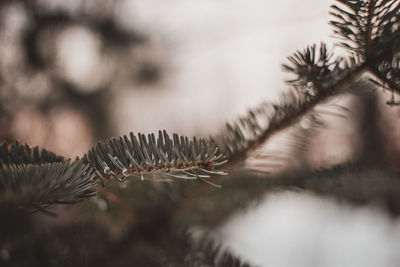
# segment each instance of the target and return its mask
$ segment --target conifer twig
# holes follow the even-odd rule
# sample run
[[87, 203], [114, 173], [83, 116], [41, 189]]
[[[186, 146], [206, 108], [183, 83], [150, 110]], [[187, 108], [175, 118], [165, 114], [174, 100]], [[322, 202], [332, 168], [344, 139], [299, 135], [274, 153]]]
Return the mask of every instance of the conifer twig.
[[206, 181], [205, 178], [209, 178], [211, 174], [226, 175], [223, 171], [216, 170], [215, 168], [225, 163], [226, 159], [215, 142], [194, 138], [190, 140], [188, 137], [173, 134], [173, 138], [169, 137], [168, 133], [165, 131], [159, 131], [158, 138], [153, 134], [145, 135], [140, 133], [136, 136], [131, 132], [129, 137], [125, 135], [117, 139], [113, 138], [103, 143], [99, 143], [84, 156], [83, 161], [92, 165], [95, 169], [98, 177], [110, 179], [115, 178], [121, 182], [125, 182], [127, 177], [137, 176], [142, 180], [146, 177], [158, 175], [182, 179], [198, 179]]
[[393, 92], [393, 91], [397, 93], [398, 94], [400, 94], [400, 87], [391, 79], [389, 79], [384, 75], [380, 72], [376, 66], [369, 66], [368, 69], [375, 77], [379, 79], [382, 83], [387, 85], [388, 87], [382, 85], [381, 87], [386, 90]]
[[27, 208], [31, 208], [42, 211], [49, 206], [55, 204], [70, 204], [80, 201], [84, 198], [93, 196], [95, 193], [92, 188], [95, 185], [93, 169], [88, 165], [78, 161], [72, 163], [67, 161], [60, 162], [37, 164], [15, 164], [3, 165], [0, 169], [0, 206], [17, 208], [22, 207]]
[[361, 75], [365, 71], [367, 66], [366, 64], [363, 64], [358, 67], [349, 73], [344, 77], [331, 86], [327, 88], [317, 89], [320, 93], [315, 96], [307, 101], [300, 103], [296, 106], [296, 112], [284, 113], [280, 121], [275, 123], [270, 127], [266, 128], [258, 137], [257, 139], [249, 141], [246, 148], [230, 156], [227, 166], [228, 167], [241, 161], [246, 158], [247, 154], [266, 142], [270, 137], [279, 132], [299, 121], [300, 118], [307, 114], [317, 105], [325, 101], [336, 93], [344, 87], [348, 83], [352, 81]]

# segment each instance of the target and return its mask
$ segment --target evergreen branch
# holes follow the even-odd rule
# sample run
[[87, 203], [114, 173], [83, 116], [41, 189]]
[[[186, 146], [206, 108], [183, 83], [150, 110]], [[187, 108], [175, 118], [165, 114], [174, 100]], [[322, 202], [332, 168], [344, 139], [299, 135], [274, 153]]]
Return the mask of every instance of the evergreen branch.
[[373, 30], [371, 39], [373, 39], [369, 51], [372, 63], [379, 63], [381, 59], [389, 60], [396, 54], [400, 51], [399, 45], [400, 43], [400, 3], [396, 0], [391, 0], [387, 1], [377, 1], [375, 9], [375, 16], [377, 17], [372, 19]]
[[64, 158], [44, 149], [39, 150], [38, 146], [32, 148], [26, 144], [22, 145], [16, 142], [12, 144], [6, 144], [4, 143], [0, 145], [0, 169], [7, 165], [12, 164], [37, 164], [48, 163], [63, 162]]
[[341, 37], [343, 40], [347, 40], [347, 42], [341, 42], [340, 45], [362, 58], [365, 59], [366, 55], [365, 52], [365, 48], [367, 45], [369, 37], [368, 33], [370, 29], [368, 19], [372, 18], [368, 16], [373, 13], [368, 8], [369, 6], [367, 1], [341, 0], [336, 0], [341, 5], [332, 5], [330, 14], [337, 19], [329, 22], [334, 28], [334, 33]]
[[[397, 55], [400, 51], [400, 4], [398, 0], [376, 0], [366, 1], [344, 0], [337, 0], [343, 7], [332, 6], [333, 12], [330, 13], [338, 20], [330, 22], [334, 27], [334, 32], [343, 38], [354, 44], [342, 43], [340, 44], [362, 58], [361, 61], [366, 62], [368, 66], [368, 70], [378, 78], [382, 83], [376, 83], [384, 88], [400, 93], [399, 85], [400, 81], [398, 78], [400, 73], [399, 59]], [[388, 101], [389, 105], [395, 101]]]
[[290, 60], [291, 65], [285, 64], [282, 65], [284, 71], [290, 72], [298, 76], [292, 80], [288, 80], [287, 82], [292, 85], [296, 88], [308, 88], [310, 91], [314, 84], [319, 84], [322, 82], [327, 80], [327, 75], [338, 74], [335, 70], [339, 70], [342, 59], [333, 59], [333, 55], [332, 51], [328, 51], [325, 43], [321, 43], [318, 49], [315, 44], [306, 48], [302, 51], [298, 51], [293, 55], [288, 57], [289, 62]]
[[43, 210], [53, 204], [62, 204], [75, 203], [83, 198], [92, 196], [96, 193], [91, 189], [95, 184], [93, 177], [93, 169], [86, 164], [76, 161], [72, 163], [67, 162], [61, 162], [37, 164], [17, 164], [4, 165], [0, 170], [0, 205], [4, 207], [19, 207], [32, 208], [38, 210]]
[[210, 174], [216, 174], [225, 175], [225, 172], [216, 170], [214, 168], [227, 162], [215, 142], [194, 138], [190, 140], [186, 137], [173, 134], [172, 140], [164, 129], [163, 133], [160, 130], [157, 140], [154, 134], [149, 134], [147, 137], [143, 134], [139, 133], [137, 138], [131, 131], [129, 139], [126, 135], [117, 139], [113, 138], [103, 143], [99, 143], [84, 156], [83, 161], [92, 165], [96, 170], [97, 175], [101, 178], [116, 179], [123, 182], [130, 176], [138, 176], [143, 180], [145, 175], [150, 177], [156, 175], [162, 175], [176, 178], [187, 179], [200, 179], [208, 183], [208, 181], [204, 179], [210, 177]]
[[[315, 44], [302, 51], [298, 51], [287, 59], [292, 63], [283, 65], [283, 69], [295, 74], [296, 78], [288, 81], [294, 88], [296, 92], [290, 92], [283, 96], [283, 102], [279, 105], [268, 105], [264, 104], [240, 118], [232, 125], [228, 124], [225, 131], [216, 137], [223, 152], [227, 154], [231, 163], [243, 160], [247, 153], [265, 142], [269, 137], [299, 121], [299, 118], [311, 112], [313, 108], [338, 92], [343, 92], [345, 88], [354, 88], [351, 84], [364, 72], [370, 70], [378, 76], [383, 76], [376, 72], [376, 66], [382, 65], [380, 71], [387, 69], [385, 73], [391, 73], [394, 78], [399, 70], [398, 60], [388, 68], [384, 61], [388, 58], [392, 61], [397, 52], [400, 41], [400, 33], [398, 27], [400, 4], [395, 0], [366, 1], [346, 0], [336, 0], [345, 7], [332, 6], [332, 14], [339, 20], [330, 22], [335, 28], [335, 32], [344, 38], [353, 42], [356, 46], [352, 46], [346, 43], [341, 43], [357, 55], [346, 60], [341, 58], [333, 60], [333, 54], [327, 51], [326, 45], [323, 43], [317, 48]], [[383, 28], [376, 28], [375, 23], [387, 26], [390, 22], [393, 27], [383, 26]], [[393, 82], [386, 82], [396, 90], [397, 85]], [[387, 45], [391, 45], [388, 51]]]
[[380, 64], [377, 66], [371, 66], [369, 67], [369, 71], [377, 78], [382, 82], [376, 84], [387, 90], [395, 91], [398, 94], [400, 94], [400, 58], [398, 57], [394, 57], [391, 61], [387, 61], [385, 60]]
[[352, 52], [362, 61], [369, 61], [373, 64], [385, 57], [390, 57], [394, 52], [399, 50], [398, 46], [400, 35], [400, 3], [396, 0], [372, 0], [368, 1], [344, 0], [336, 0], [340, 5], [331, 5], [332, 11], [329, 13], [336, 18], [329, 23], [334, 27], [334, 33], [344, 40], [340, 45]]
[[336, 76], [332, 75], [332, 80], [326, 81], [313, 85], [315, 94], [307, 94], [299, 95], [295, 92], [290, 92], [281, 97], [285, 100], [279, 105], [273, 104], [269, 105], [265, 104], [254, 110], [248, 112], [247, 116], [239, 118], [232, 126], [228, 124], [225, 131], [221, 134], [216, 136], [215, 138], [220, 146], [223, 153], [227, 154], [230, 164], [234, 164], [243, 160], [250, 151], [252, 151], [267, 140], [273, 135], [285, 129], [298, 122], [300, 118], [309, 113], [313, 110], [315, 106], [325, 101], [329, 98], [342, 90], [363, 73], [366, 69], [366, 64], [362, 64], [347, 71], [335, 67]]
[[81, 200], [82, 198], [91, 196], [95, 193], [91, 188], [96, 184], [93, 180], [93, 170], [86, 164], [80, 163], [77, 161], [73, 163], [64, 160], [64, 158], [44, 149], [39, 149], [37, 146], [32, 148], [26, 144], [22, 145], [17, 142], [10, 144], [0, 144], [0, 206], [18, 208], [20, 207], [29, 208], [49, 214], [53, 214], [45, 209], [52, 204], [65, 204], [74, 203]]

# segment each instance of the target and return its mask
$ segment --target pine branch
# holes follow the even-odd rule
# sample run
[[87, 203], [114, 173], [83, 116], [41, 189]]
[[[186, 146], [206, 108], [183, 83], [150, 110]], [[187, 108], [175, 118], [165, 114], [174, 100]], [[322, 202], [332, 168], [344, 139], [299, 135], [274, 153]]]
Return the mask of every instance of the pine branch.
[[99, 143], [85, 155], [83, 161], [92, 165], [96, 170], [97, 175], [102, 178], [112, 179], [115, 178], [119, 181], [124, 182], [127, 177], [135, 176], [140, 177], [142, 181], [146, 177], [150, 178], [156, 176], [170, 177], [182, 179], [198, 179], [210, 183], [205, 179], [210, 177], [211, 174], [225, 175], [225, 172], [216, 170], [215, 168], [225, 163], [225, 157], [220, 151], [215, 142], [194, 138], [190, 140], [186, 137], [174, 134], [172, 140], [165, 130], [162, 133], [160, 130], [157, 140], [154, 134], [149, 134], [147, 137], [143, 134], [139, 133], [137, 138], [131, 131], [129, 139], [126, 135], [117, 139], [113, 138], [103, 143]]
[[[294, 55], [287, 57], [291, 65], [283, 64], [282, 67], [284, 71], [294, 73], [297, 77], [294, 79], [286, 82], [293, 86], [298, 90], [303, 90], [305, 94], [314, 95], [313, 88], [315, 84], [318, 88], [323, 83], [325, 83], [335, 77], [341, 76], [344, 71], [341, 67], [343, 59], [339, 58], [337, 59], [333, 58], [333, 52], [328, 50], [325, 43], [321, 43], [318, 48], [315, 44], [308, 47], [302, 51], [297, 51]], [[346, 66], [346, 69], [351, 68], [355, 66]]]
[[37, 164], [15, 164], [3, 165], [0, 171], [0, 206], [19, 208], [19, 207], [30, 208], [42, 211], [49, 206], [55, 204], [61, 204], [74, 203], [79, 201], [83, 198], [92, 196], [96, 193], [91, 189], [95, 184], [93, 177], [93, 170], [88, 165], [78, 161], [71, 163], [68, 161], [64, 162], [60, 162]]
[[400, 94], [400, 69], [399, 62], [400, 64], [400, 59], [397, 55], [397, 57], [395, 57], [390, 61], [383, 61], [380, 65], [376, 66], [371, 66], [369, 67], [369, 71], [374, 74], [376, 78], [378, 78], [380, 82], [374, 81], [377, 85], [387, 90], [388, 90], [398, 93], [396, 94]]
[[[357, 1], [351, 0], [337, 0], [341, 6], [333, 5], [331, 14], [338, 20], [330, 22], [334, 27], [334, 32], [347, 41], [340, 44], [355, 54], [362, 61], [367, 63], [369, 71], [381, 81], [375, 84], [400, 94], [398, 74], [400, 73], [399, 59], [397, 55], [400, 51], [400, 4], [398, 0]], [[395, 101], [389, 101], [388, 104], [393, 105]]]
[[44, 149], [39, 149], [37, 146], [32, 148], [26, 144], [22, 145], [17, 142], [10, 144], [0, 144], [0, 206], [18, 208], [22, 207], [47, 212], [45, 209], [50, 205], [64, 203], [74, 203], [86, 197], [94, 195], [92, 188], [95, 184], [93, 177], [93, 169], [86, 164], [76, 161], [72, 163], [64, 160], [64, 158]]
[[[347, 41], [339, 43], [355, 55], [346, 60], [342, 58], [334, 59], [332, 52], [328, 52], [325, 44], [321, 44], [317, 50], [316, 45], [309, 46], [305, 50], [297, 52], [288, 58], [292, 65], [283, 64], [283, 69], [295, 74], [296, 78], [287, 82], [294, 87], [294, 92], [288, 93], [282, 97], [283, 101], [278, 105], [262, 105], [258, 108], [249, 112], [247, 116], [239, 118], [233, 125], [228, 124], [225, 131], [215, 138], [221, 147], [223, 152], [227, 154], [231, 165], [244, 160], [248, 153], [264, 143], [273, 135], [298, 122], [301, 117], [310, 113], [315, 106], [325, 101], [330, 97], [340, 92], [344, 92], [343, 88], [355, 88], [350, 85], [365, 72], [369, 71], [389, 85], [391, 89], [398, 90], [398, 86], [395, 81], [388, 78], [397, 77], [397, 73], [400, 68], [396, 54], [400, 49], [400, 3], [396, 0], [365, 1], [347, 0], [337, 0], [341, 6], [333, 5], [331, 14], [338, 20], [330, 22], [334, 28], [334, 32]], [[389, 59], [390, 64], [385, 63]]]
[[[346, 75], [339, 75], [343, 77], [330, 82], [328, 86], [317, 87], [314, 85], [315, 90], [315, 95], [309, 95], [297, 96], [295, 92], [288, 93], [282, 97], [284, 100], [282, 104], [278, 105], [273, 104], [269, 106], [264, 104], [259, 108], [248, 113], [247, 117], [241, 118], [232, 126], [228, 125], [223, 133], [215, 137], [222, 148], [222, 151], [228, 155], [229, 164], [235, 164], [243, 160], [247, 154], [266, 142], [271, 136], [289, 127], [298, 122], [305, 115], [310, 114], [316, 105], [322, 103], [342, 90], [352, 81], [359, 77], [366, 70], [366, 65], [363, 64], [347, 72]], [[264, 123], [259, 123], [260, 120]]]
[[351, 52], [364, 62], [368, 61], [374, 64], [384, 57], [385, 54], [390, 57], [393, 55], [393, 49], [398, 51], [398, 47], [395, 47], [400, 36], [399, 27], [399, 15], [400, 5], [398, 0], [372, 0], [368, 1], [362, 0], [336, 0], [340, 5], [332, 5], [330, 14], [337, 19], [330, 22], [334, 29], [334, 33], [344, 40], [340, 44]]
[[4, 143], [0, 145], [0, 169], [6, 165], [13, 164], [19, 165], [17, 164], [39, 164], [48, 163], [63, 162], [64, 158], [44, 149], [40, 150], [37, 146], [32, 148], [26, 144], [22, 145], [17, 142], [11, 144], [6, 144]]

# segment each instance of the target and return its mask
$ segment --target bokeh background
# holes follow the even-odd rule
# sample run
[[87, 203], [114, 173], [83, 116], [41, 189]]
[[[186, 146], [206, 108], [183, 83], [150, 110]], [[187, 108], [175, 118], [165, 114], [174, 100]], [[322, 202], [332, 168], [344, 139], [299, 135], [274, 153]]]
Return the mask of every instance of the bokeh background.
[[1, 11], [1, 59], [2, 103], [2, 139], [17, 139], [54, 150], [62, 154], [72, 157], [81, 155], [98, 140], [133, 131], [149, 132], [164, 129], [191, 135], [205, 136], [218, 132], [226, 121], [265, 100], [277, 98], [280, 91], [286, 89], [281, 66], [286, 56], [312, 42], [329, 41], [328, 11], [329, 3], [317, 1], [266, 3], [262, 1], [134, 1], [3, 1]]
[[[31, 0], [0, 1], [0, 141], [7, 142], [17, 140], [48, 149], [67, 157], [81, 156], [98, 141], [132, 131], [146, 133], [164, 129], [186, 135], [205, 137], [218, 133], [227, 121], [264, 101], [279, 101], [279, 94], [288, 89], [284, 81], [289, 76], [282, 72], [281, 66], [287, 56], [307, 45], [324, 41], [332, 48], [335, 41], [329, 24], [329, 7], [332, 1], [309, 0], [305, 1], [284, 0], [280, 1], [242, 0], [41, 0]], [[399, 266], [400, 224], [377, 206], [354, 207], [325, 198], [299, 193], [282, 193], [268, 196], [261, 205], [235, 216], [216, 232], [224, 242], [245, 259], [263, 266]], [[391, 96], [379, 91], [371, 98], [344, 97], [337, 101], [351, 110], [344, 117], [329, 117], [329, 126], [313, 139], [306, 153], [293, 150], [285, 156], [292, 167], [315, 167], [344, 162], [370, 153], [379, 147], [393, 165], [398, 161], [398, 110], [389, 108], [383, 103]], [[284, 150], [288, 139], [284, 136], [272, 139], [270, 146], [276, 151]], [[367, 121], [372, 115], [380, 117], [378, 121]], [[373, 125], [377, 130], [364, 135]]]

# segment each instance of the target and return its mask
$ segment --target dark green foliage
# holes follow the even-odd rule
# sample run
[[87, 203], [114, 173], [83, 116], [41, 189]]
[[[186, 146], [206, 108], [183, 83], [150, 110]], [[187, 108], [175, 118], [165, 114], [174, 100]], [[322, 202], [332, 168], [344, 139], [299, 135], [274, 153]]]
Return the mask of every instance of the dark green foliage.
[[35, 164], [14, 164], [4, 165], [0, 170], [0, 205], [7, 207], [21, 207], [32, 208], [42, 210], [50, 205], [60, 203], [71, 203], [79, 201], [85, 197], [93, 196], [95, 192], [91, 189], [95, 184], [92, 167], [91, 169], [88, 165], [78, 161], [71, 163], [68, 161], [64, 162]]
[[0, 145], [0, 168], [9, 164], [37, 164], [48, 163], [63, 162], [64, 158], [44, 149], [39, 149], [37, 146], [32, 148], [26, 144], [22, 145], [17, 142], [11, 144], [6, 144], [4, 143]]
[[91, 189], [95, 184], [93, 173], [93, 169], [86, 164], [78, 161], [71, 163], [69, 160], [65, 161], [64, 158], [46, 150], [35, 147], [31, 148], [27, 144], [21, 145], [17, 142], [12, 144], [2, 144], [0, 147], [0, 206], [18, 208], [22, 207], [35, 209], [43, 211], [47, 206], [58, 203], [73, 203], [81, 200], [82, 198], [92, 196], [95, 192]]

